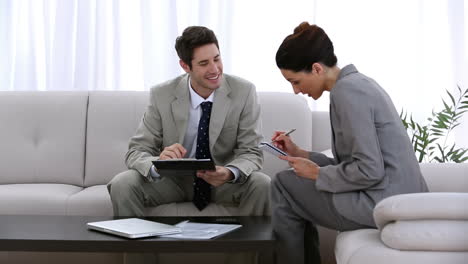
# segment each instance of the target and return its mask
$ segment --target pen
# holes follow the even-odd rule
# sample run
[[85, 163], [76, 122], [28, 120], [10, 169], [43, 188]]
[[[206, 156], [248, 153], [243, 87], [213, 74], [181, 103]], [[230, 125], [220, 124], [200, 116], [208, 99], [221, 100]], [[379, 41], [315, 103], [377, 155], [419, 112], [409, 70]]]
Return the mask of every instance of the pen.
[[[290, 130], [283, 135], [286, 136], [287, 136], [294, 132], [296, 129], [294, 128]], [[276, 142], [276, 140], [271, 141], [274, 142]]]

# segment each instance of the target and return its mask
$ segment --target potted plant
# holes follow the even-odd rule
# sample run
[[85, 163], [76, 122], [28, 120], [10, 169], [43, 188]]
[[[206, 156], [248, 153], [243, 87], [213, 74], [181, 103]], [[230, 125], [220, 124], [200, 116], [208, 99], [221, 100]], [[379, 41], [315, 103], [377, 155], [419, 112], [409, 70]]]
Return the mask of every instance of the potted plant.
[[432, 111], [432, 115], [427, 119], [428, 123], [423, 125], [413, 120], [412, 115], [408, 115], [404, 110], [400, 113], [400, 117], [410, 137], [414, 150], [419, 162], [450, 162], [461, 163], [468, 160], [468, 149], [456, 147], [456, 143], [450, 144], [448, 141], [449, 135], [456, 127], [460, 125], [460, 119], [464, 113], [468, 111], [468, 89], [462, 92], [461, 88], [458, 85], [459, 97], [456, 99], [447, 89], [447, 93], [450, 99], [449, 104], [442, 99], [444, 108], [438, 112]]

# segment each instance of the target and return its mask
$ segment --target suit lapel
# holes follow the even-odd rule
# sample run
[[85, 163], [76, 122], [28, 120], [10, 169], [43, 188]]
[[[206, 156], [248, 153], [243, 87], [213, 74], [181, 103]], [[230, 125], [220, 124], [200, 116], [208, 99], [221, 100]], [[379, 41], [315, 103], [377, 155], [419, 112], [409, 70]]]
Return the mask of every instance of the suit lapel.
[[175, 88], [175, 94], [176, 98], [171, 104], [171, 108], [174, 121], [177, 131], [175, 131], [178, 135], [178, 142], [182, 144], [187, 128], [189, 113], [190, 102], [190, 98], [188, 88], [188, 75], [186, 75], [178, 84]]
[[223, 81], [220, 87], [215, 91], [211, 117], [210, 122], [209, 130], [209, 134], [210, 150], [213, 150], [213, 147], [217, 140], [224, 125], [225, 120], [227, 115], [230, 108], [231, 100], [228, 96], [231, 90], [231, 88], [223, 76]]

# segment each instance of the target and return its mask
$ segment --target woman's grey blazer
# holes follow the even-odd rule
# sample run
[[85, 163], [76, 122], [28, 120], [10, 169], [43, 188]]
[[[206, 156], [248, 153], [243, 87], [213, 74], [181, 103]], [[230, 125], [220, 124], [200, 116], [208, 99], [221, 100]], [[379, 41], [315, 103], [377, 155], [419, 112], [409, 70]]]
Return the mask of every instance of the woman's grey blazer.
[[317, 189], [333, 193], [333, 201], [336, 208], [344, 217], [357, 223], [375, 227], [372, 215], [373, 209], [378, 202], [387, 197], [398, 194], [418, 192], [424, 192], [428, 190], [422, 175], [410, 141], [402, 122], [388, 94], [372, 79], [358, 72], [354, 65], [348, 65], [342, 69], [335, 85], [330, 92], [330, 116], [332, 132], [332, 148], [334, 159], [326, 158], [322, 153], [310, 152], [310, 159], [321, 166], [316, 184]]

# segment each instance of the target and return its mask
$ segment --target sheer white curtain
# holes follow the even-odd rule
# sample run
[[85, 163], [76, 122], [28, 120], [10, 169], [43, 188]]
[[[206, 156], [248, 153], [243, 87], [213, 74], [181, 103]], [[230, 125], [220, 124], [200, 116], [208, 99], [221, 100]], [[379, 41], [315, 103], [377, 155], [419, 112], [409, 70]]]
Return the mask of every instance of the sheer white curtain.
[[31, 0], [7, 1], [3, 0], [0, 7], [2, 20], [2, 35], [5, 35], [1, 44], [1, 89], [12, 90], [142, 90], [148, 82], [164, 78], [178, 72], [178, 66], [172, 44], [178, 33], [175, 3], [171, 1], [54, 0], [43, 1]]
[[[360, 71], [374, 79], [389, 93], [398, 111], [404, 109], [413, 114], [415, 120], [424, 123], [433, 109], [440, 110], [442, 106], [441, 96], [447, 99], [445, 89], [457, 95], [457, 83], [463, 89], [468, 88], [468, 20], [465, 16], [468, 12], [468, 4], [462, 0], [380, 0], [315, 0], [315, 1], [259, 2], [248, 3], [244, 1], [236, 1], [233, 19], [233, 33], [232, 42], [238, 46], [231, 51], [237, 55], [232, 58], [232, 71], [253, 81], [259, 90], [291, 91], [290, 85], [284, 80], [275, 66], [274, 57], [277, 48], [286, 35], [291, 34], [294, 28], [302, 21], [315, 23], [324, 28], [334, 43], [339, 66], [344, 66], [350, 63], [355, 64]], [[468, 147], [468, 112], [462, 125], [454, 131], [458, 146]], [[328, 111], [328, 97], [326, 93], [319, 101], [309, 103], [312, 109]]]
[[[447, 90], [455, 92], [457, 83], [465, 90], [468, 86], [468, 22], [464, 15], [468, 13], [468, 5], [462, 0], [352, 0], [292, 0], [288, 1], [272, 0], [158, 0], [0, 0], [0, 90], [144, 90], [153, 85], [174, 77], [181, 73], [174, 47], [175, 38], [189, 25], [203, 25], [213, 29], [219, 38], [221, 51], [226, 72], [241, 76], [255, 82], [259, 91], [280, 91], [291, 92], [290, 85], [283, 79], [275, 65], [274, 56], [282, 40], [302, 21], [316, 23], [325, 29], [334, 43], [340, 67], [352, 62], [365, 74], [377, 80], [388, 91], [399, 111], [403, 108], [413, 113], [417, 120], [422, 121], [428, 116], [432, 109], [440, 107], [440, 98]], [[458, 130], [457, 142], [468, 147], [468, 138], [461, 136], [468, 133], [468, 116]], [[325, 96], [318, 101], [309, 103], [312, 109], [328, 110], [328, 102]]]

